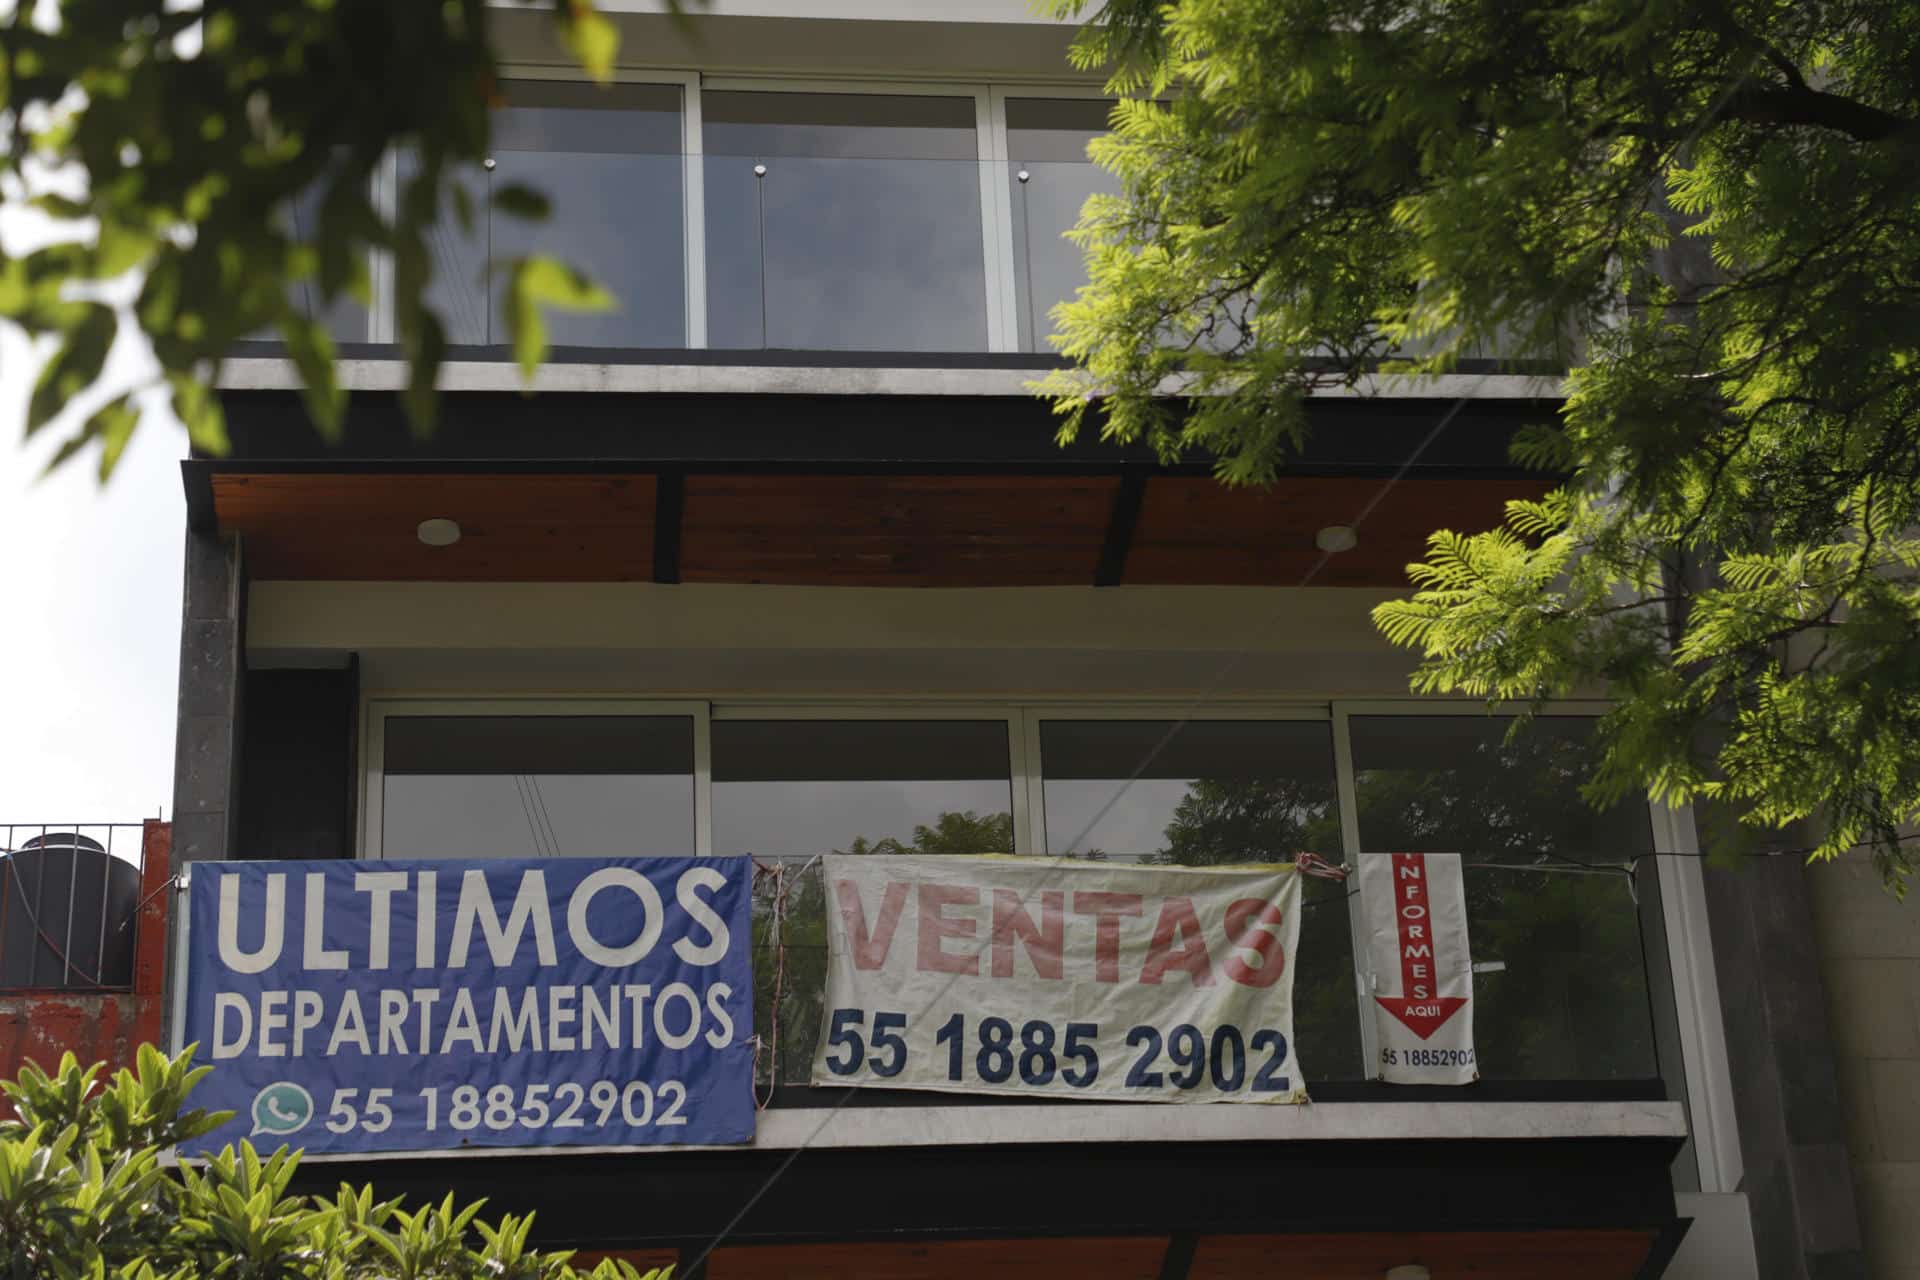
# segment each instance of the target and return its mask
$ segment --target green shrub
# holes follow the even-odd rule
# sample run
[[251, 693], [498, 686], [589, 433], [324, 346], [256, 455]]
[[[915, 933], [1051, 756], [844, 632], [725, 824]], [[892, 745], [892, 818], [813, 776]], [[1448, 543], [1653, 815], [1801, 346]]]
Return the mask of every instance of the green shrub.
[[[123, 1069], [104, 1081], [100, 1064], [83, 1067], [68, 1053], [51, 1076], [31, 1063], [3, 1087], [17, 1115], [0, 1121], [0, 1272], [12, 1280], [454, 1280], [642, 1280], [632, 1265], [606, 1260], [587, 1273], [570, 1266], [569, 1255], [527, 1249], [531, 1216], [503, 1215], [493, 1224], [480, 1218], [481, 1203], [458, 1208], [451, 1193], [440, 1204], [408, 1209], [398, 1200], [378, 1201], [372, 1188], [342, 1185], [333, 1199], [287, 1194], [301, 1155], [284, 1147], [264, 1156], [245, 1140], [203, 1161], [179, 1162], [169, 1153], [174, 1144], [204, 1135], [231, 1116], [187, 1107], [188, 1095], [211, 1068], [192, 1066], [192, 1047], [171, 1061], [151, 1046], [141, 1046], [137, 1072]], [[666, 1280], [667, 1272], [650, 1272], [645, 1280]]]

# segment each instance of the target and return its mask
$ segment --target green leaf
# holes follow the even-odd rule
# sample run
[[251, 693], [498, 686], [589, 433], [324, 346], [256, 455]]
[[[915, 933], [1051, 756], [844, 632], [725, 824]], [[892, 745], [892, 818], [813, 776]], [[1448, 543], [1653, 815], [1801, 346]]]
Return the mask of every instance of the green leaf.
[[561, 0], [558, 19], [560, 37], [581, 67], [596, 81], [604, 84], [610, 82], [619, 46], [619, 32], [608, 18], [592, 9], [586, 0]]
[[29, 404], [26, 432], [30, 437], [97, 380], [102, 370], [117, 329], [117, 320], [111, 308], [93, 303], [88, 307], [67, 335], [60, 348], [42, 370]]
[[97, 477], [103, 483], [108, 480], [129, 443], [138, 424], [140, 415], [125, 396], [116, 400], [95, 414], [89, 429], [96, 429], [102, 443], [102, 448]]
[[187, 428], [190, 444], [208, 454], [224, 455], [230, 447], [223, 414], [218, 398], [207, 384], [189, 374], [174, 374], [167, 379], [173, 390], [172, 405], [175, 413]]
[[148, 261], [159, 247], [156, 237], [143, 231], [112, 223], [102, 223], [96, 244], [93, 272], [98, 279], [111, 280]]
[[347, 398], [336, 377], [334, 342], [327, 328], [289, 305], [282, 314], [280, 328], [290, 355], [301, 377], [303, 398], [311, 418], [325, 440], [331, 443], [338, 442]]
[[508, 183], [496, 189], [491, 199], [493, 206], [515, 217], [531, 221], [540, 221], [549, 218], [551, 206], [548, 198], [537, 190], [520, 183]]
[[437, 376], [447, 350], [444, 329], [437, 315], [423, 308], [418, 312], [417, 321], [407, 341], [410, 372], [408, 385], [402, 394], [402, 403], [414, 435], [423, 438], [431, 432], [437, 417]]
[[546, 344], [542, 305], [577, 311], [605, 311], [614, 308], [612, 294], [575, 269], [552, 258], [536, 255], [510, 262], [509, 286], [503, 303], [504, 321], [524, 376], [530, 378], [545, 354]]

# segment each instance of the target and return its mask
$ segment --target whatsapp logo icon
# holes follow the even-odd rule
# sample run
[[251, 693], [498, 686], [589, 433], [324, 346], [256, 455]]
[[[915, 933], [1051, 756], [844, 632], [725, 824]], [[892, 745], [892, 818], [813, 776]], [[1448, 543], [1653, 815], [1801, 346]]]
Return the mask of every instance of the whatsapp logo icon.
[[264, 1087], [256, 1094], [251, 1107], [253, 1127], [250, 1137], [264, 1133], [275, 1136], [287, 1136], [299, 1131], [313, 1118], [315, 1107], [311, 1094], [299, 1084], [289, 1081], [278, 1081]]

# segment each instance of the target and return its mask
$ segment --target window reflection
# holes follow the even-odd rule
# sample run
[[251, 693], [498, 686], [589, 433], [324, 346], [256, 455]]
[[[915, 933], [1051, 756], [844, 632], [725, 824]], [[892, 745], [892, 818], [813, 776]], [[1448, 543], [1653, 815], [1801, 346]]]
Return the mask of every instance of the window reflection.
[[715, 854], [751, 853], [763, 857], [806, 857], [823, 853], [971, 853], [1012, 851], [1010, 770], [1007, 727], [1003, 721], [912, 721], [718, 720], [711, 725]]
[[1072, 299], [1087, 279], [1083, 251], [1064, 237], [1076, 224], [1087, 198], [1095, 193], [1119, 194], [1119, 180], [1087, 158], [1088, 142], [1107, 131], [1112, 103], [1104, 100], [1008, 99], [1006, 106], [1020, 348], [1029, 351], [1051, 351], [1047, 338], [1054, 328], [1048, 315], [1055, 304]]
[[381, 822], [382, 854], [390, 858], [482, 858], [694, 854], [693, 735], [690, 717], [556, 716], [410, 716], [385, 719]]
[[[507, 105], [492, 117], [492, 170], [471, 170], [458, 176], [473, 197], [476, 225], [463, 232], [449, 209], [431, 235], [434, 281], [428, 293], [455, 344], [498, 345], [510, 341], [500, 316], [507, 280], [489, 267], [490, 260], [544, 252], [581, 270], [615, 296], [616, 309], [601, 313], [547, 312], [548, 340], [556, 346], [668, 348], [685, 346], [684, 160], [682, 154], [680, 89], [672, 86], [625, 84], [603, 88], [583, 83], [527, 81], [508, 86]], [[549, 197], [553, 214], [545, 222], [530, 222], [491, 211], [491, 194], [509, 183], [529, 186]]]
[[[1342, 860], [1331, 731], [1325, 721], [1107, 721], [1043, 721], [1041, 732], [1046, 839], [1049, 853], [1163, 865], [1206, 866], [1290, 861], [1299, 852], [1315, 852], [1335, 863]], [[1324, 880], [1303, 880], [1301, 932], [1294, 992], [1296, 1035], [1310, 1079], [1357, 1079], [1361, 1064], [1346, 885]]]
[[709, 338], [713, 347], [919, 351], [981, 351], [987, 346], [984, 247], [974, 101], [970, 97], [734, 92], [703, 94]]
[[1469, 931], [1474, 961], [1505, 966], [1475, 975], [1477, 1050], [1484, 1074], [1505, 1079], [1650, 1079], [1658, 1076], [1638, 905], [1625, 875], [1594, 873], [1580, 864], [1620, 864], [1653, 850], [1646, 804], [1629, 802], [1597, 812], [1577, 792], [1589, 764], [1592, 721], [1567, 717], [1538, 719], [1510, 742], [1508, 718], [1422, 717], [1354, 717], [1350, 722], [1361, 841], [1369, 851], [1457, 852], [1465, 864]]
[[764, 867], [755, 877], [756, 1027], [779, 1028], [778, 1043], [761, 1061], [762, 1081], [805, 1083], [817, 1037], [826, 970], [826, 904], [823, 878], [812, 856], [830, 852], [883, 855], [1007, 853], [1013, 851], [1009, 735], [1005, 721], [920, 721], [716, 720], [711, 724], [714, 849], [719, 854], [754, 854]]

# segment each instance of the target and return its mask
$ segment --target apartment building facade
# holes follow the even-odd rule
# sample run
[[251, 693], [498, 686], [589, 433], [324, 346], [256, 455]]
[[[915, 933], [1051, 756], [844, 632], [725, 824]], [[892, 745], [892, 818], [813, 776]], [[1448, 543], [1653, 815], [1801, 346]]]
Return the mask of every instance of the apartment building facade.
[[[1550, 706], [1524, 738], [1484, 707], [1408, 697], [1408, 662], [1369, 623], [1435, 527], [1484, 527], [1543, 481], [1507, 460], [1511, 434], [1555, 410], [1557, 380], [1498, 367], [1314, 402], [1312, 443], [1271, 491], [1225, 491], [1206, 469], [1088, 440], [1062, 449], [1029, 382], [1049, 367], [1047, 310], [1080, 280], [1078, 252], [1059, 237], [1105, 178], [1084, 156], [1108, 103], [1064, 58], [1069, 29], [1014, 3], [719, 3], [687, 23], [618, 3], [626, 65], [607, 91], [580, 82], [533, 14], [502, 13], [515, 64], [477, 190], [524, 181], [554, 196], [555, 219], [534, 228], [499, 219], [436, 238], [434, 296], [452, 340], [438, 430], [418, 439], [400, 414], [389, 305], [329, 314], [353, 400], [342, 439], [324, 443], [305, 418], [290, 365], [267, 343], [239, 352], [221, 386], [233, 449], [183, 464], [189, 522], [173, 854], [179, 867], [236, 860], [695, 855], [755, 860], [756, 1123], [746, 1146], [609, 1153], [448, 1152], [310, 1165], [315, 1185], [371, 1176], [384, 1194], [462, 1195], [535, 1212], [548, 1242], [737, 1274], [948, 1275], [988, 1267], [1142, 1276], [1851, 1274], [1860, 1250], [1852, 1206], [1821, 1201], [1835, 1151], [1846, 1174], [1825, 1027], [1799, 869], [1782, 864], [1737, 877], [1703, 867], [1688, 812], [1638, 803], [1595, 814], [1574, 791], [1598, 701]], [[1472, 942], [1480, 1079], [1459, 1089], [1380, 1082], [1352, 888], [1324, 879], [1305, 887], [1294, 1013], [1311, 1105], [1190, 1107], [822, 1089], [810, 1084], [826, 963], [818, 855], [853, 850], [1048, 855], [1196, 866], [1409, 849], [1460, 854]], [[618, 311], [553, 320], [554, 354], [527, 395], [504, 347], [487, 259], [528, 245], [563, 254], [616, 291]]]

